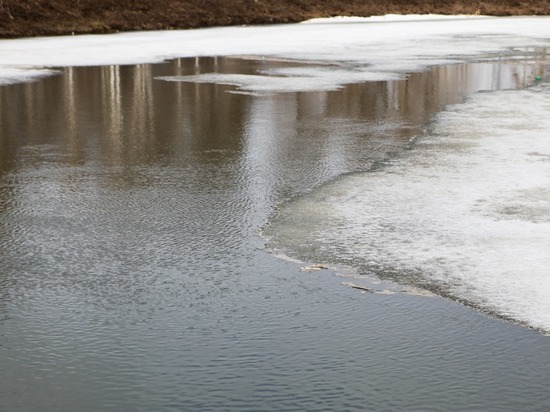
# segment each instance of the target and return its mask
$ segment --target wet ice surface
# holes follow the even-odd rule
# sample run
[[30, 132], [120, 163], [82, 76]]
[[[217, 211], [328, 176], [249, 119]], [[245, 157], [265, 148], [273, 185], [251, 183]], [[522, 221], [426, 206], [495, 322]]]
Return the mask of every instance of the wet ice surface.
[[428, 133], [412, 145], [409, 151], [365, 173], [343, 177], [286, 206], [267, 230], [278, 247], [298, 250], [309, 258], [342, 261], [358, 265], [365, 271], [406, 283], [423, 286], [485, 310], [548, 332], [550, 328], [550, 253], [550, 141], [548, 134], [550, 123], [546, 114], [550, 108], [548, 89], [543, 86], [523, 91], [508, 91], [476, 94], [464, 104], [450, 107], [437, 116]]

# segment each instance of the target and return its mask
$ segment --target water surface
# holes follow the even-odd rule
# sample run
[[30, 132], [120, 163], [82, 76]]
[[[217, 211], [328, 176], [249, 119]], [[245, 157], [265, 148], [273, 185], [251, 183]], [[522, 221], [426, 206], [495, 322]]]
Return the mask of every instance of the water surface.
[[364, 294], [339, 284], [343, 281], [331, 271], [299, 272], [300, 265], [269, 254], [259, 233], [280, 206], [343, 174], [367, 169], [404, 151], [438, 111], [476, 91], [526, 87], [533, 79], [532, 55], [514, 62], [477, 63], [440, 67], [396, 81], [352, 84], [335, 91], [242, 94], [232, 85], [164, 81], [156, 78], [216, 73], [253, 75], [260, 71], [304, 67], [297, 62], [224, 58], [185, 59], [157, 65], [68, 68], [62, 74], [34, 83], [0, 87], [0, 353], [1, 369], [0, 410], [365, 410], [473, 410], [542, 410], [550, 406], [546, 388], [550, 355], [547, 339], [539, 334], [471, 310], [449, 300], [411, 295]]

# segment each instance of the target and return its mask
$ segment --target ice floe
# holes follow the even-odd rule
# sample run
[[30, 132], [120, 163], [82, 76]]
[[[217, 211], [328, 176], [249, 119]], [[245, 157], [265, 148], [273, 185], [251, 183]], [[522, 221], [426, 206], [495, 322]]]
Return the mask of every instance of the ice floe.
[[528, 90], [478, 93], [464, 104], [451, 107], [439, 114], [428, 134], [415, 143], [409, 151], [374, 170], [342, 177], [282, 208], [266, 232], [274, 247], [313, 259], [353, 264], [370, 273], [413, 285], [420, 285], [487, 311], [550, 332], [550, 144], [549, 131], [550, 89], [540, 86]]

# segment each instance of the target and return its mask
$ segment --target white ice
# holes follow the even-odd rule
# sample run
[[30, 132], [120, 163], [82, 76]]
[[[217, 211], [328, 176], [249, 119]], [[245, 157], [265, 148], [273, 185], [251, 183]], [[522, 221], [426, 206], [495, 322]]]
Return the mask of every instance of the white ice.
[[376, 171], [352, 175], [336, 180], [283, 209], [270, 230], [279, 247], [298, 250], [305, 248], [319, 251], [319, 259], [354, 262], [379, 275], [391, 273], [403, 281], [431, 285], [460, 300], [550, 333], [550, 179], [550, 89], [539, 87], [531, 90], [479, 93], [464, 104], [451, 107], [439, 115], [430, 133], [415, 144], [413, 149]]
[[[502, 51], [509, 48], [531, 46], [547, 46], [550, 35], [550, 17], [519, 17], [507, 18], [463, 17], [447, 18], [433, 16], [390, 16], [357, 20], [343, 23], [337, 18], [327, 20], [324, 24], [309, 23], [278, 26], [238, 27], [215, 28], [196, 30], [142, 32], [105, 35], [92, 35], [6, 40], [0, 41], [0, 79], [2, 83], [28, 80], [28, 70], [73, 66], [152, 63], [180, 57], [244, 55], [279, 57], [319, 63], [339, 63], [338, 70], [348, 67], [352, 76], [358, 68], [375, 73], [378, 80], [380, 73], [386, 73], [388, 78], [393, 78], [396, 72], [402, 73], [421, 70], [431, 65], [457, 61], [484, 54]], [[323, 90], [327, 89], [326, 74], [320, 77], [319, 87]], [[289, 88], [295, 87], [303, 78], [294, 79], [290, 75]], [[248, 90], [252, 89], [248, 81], [242, 84]], [[275, 84], [273, 89], [280, 90], [280, 84]], [[20, 77], [14, 76], [15, 71], [19, 71]], [[44, 70], [44, 76], [52, 72]], [[273, 83], [281, 83], [278, 78]]]

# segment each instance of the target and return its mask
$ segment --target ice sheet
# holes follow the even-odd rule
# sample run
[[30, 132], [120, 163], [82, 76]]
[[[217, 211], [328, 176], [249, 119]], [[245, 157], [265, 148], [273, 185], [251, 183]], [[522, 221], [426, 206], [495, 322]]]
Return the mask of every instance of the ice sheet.
[[271, 237], [273, 246], [321, 261], [350, 263], [380, 276], [427, 287], [493, 313], [550, 332], [550, 191], [550, 117], [550, 88], [540, 86], [531, 90], [479, 93], [462, 105], [454, 106], [439, 115], [428, 136], [415, 143], [410, 151], [371, 172], [346, 176], [283, 208], [266, 233]]
[[[440, 16], [428, 16], [422, 19], [416, 16], [398, 21], [395, 16], [382, 23], [375, 18], [360, 23], [340, 24], [337, 19], [325, 24], [299, 24], [275, 26], [213, 28], [196, 30], [143, 32], [103, 35], [91, 35], [9, 40], [0, 40], [0, 69], [30, 68], [35, 69], [68, 66], [123, 64], [134, 64], [161, 61], [177, 57], [238, 55], [273, 56], [319, 62], [345, 62], [352, 73], [358, 67], [377, 73], [387, 72], [391, 78], [396, 71], [400, 73], [424, 69], [428, 66], [444, 62], [462, 60], [472, 56], [505, 50], [512, 47], [547, 46], [550, 35], [550, 17], [470, 18], [459, 17], [442, 20]], [[2, 83], [28, 80], [23, 72], [19, 78], [0, 73]]]

